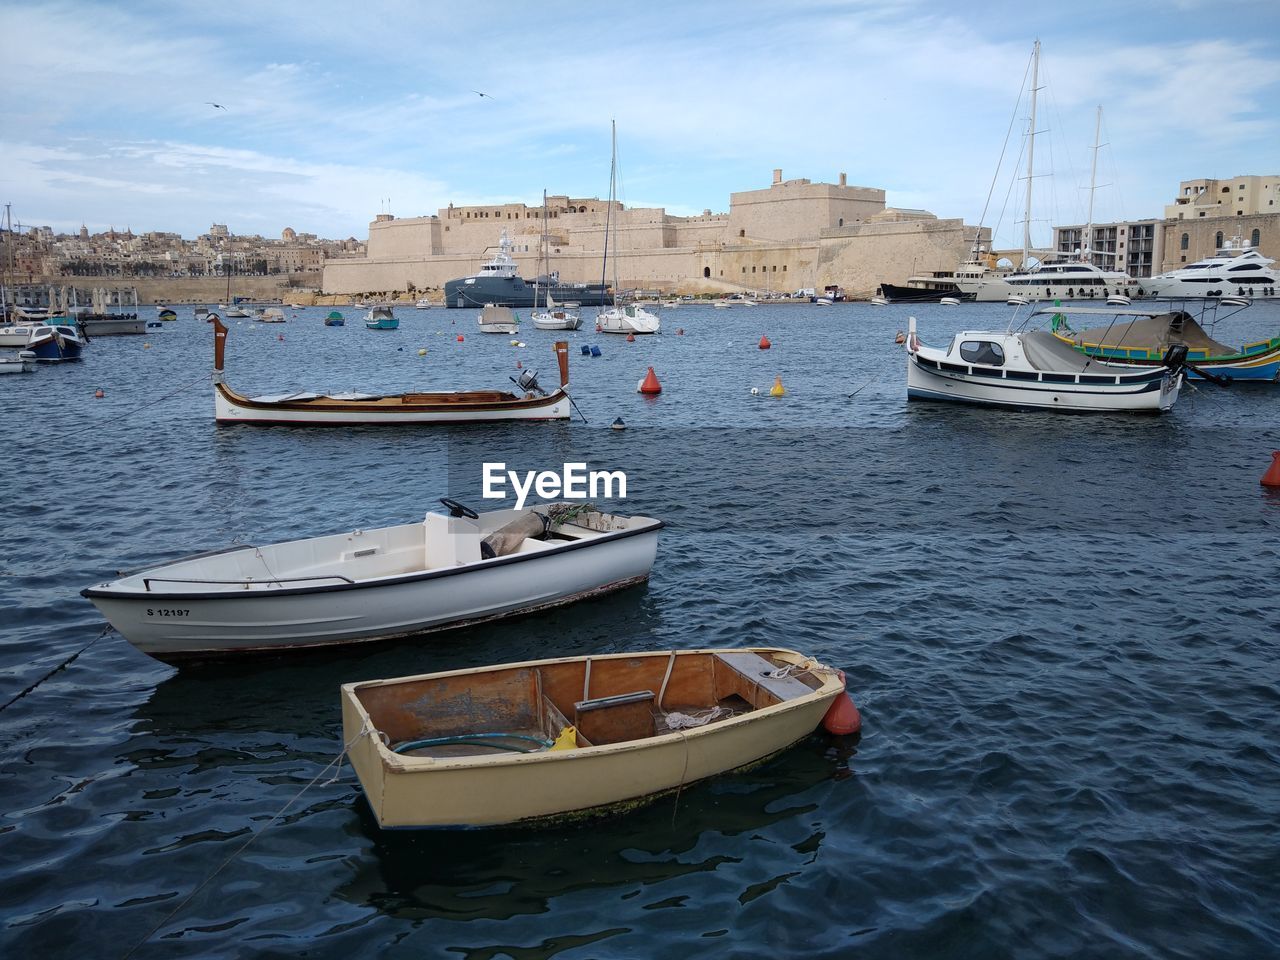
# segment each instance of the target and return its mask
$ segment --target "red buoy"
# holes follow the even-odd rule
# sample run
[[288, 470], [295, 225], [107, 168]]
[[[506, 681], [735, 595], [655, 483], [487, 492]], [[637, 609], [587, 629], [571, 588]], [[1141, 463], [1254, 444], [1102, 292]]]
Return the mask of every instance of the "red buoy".
[[518, 369], [522, 369], [523, 368], [522, 361], [518, 360], [517, 360], [516, 364], [516, 368]]
[[647, 371], [646, 375], [639, 385], [638, 392], [644, 394], [653, 395], [660, 394], [662, 390], [661, 385], [655, 373], [654, 369], [651, 365]]
[[683, 328], [678, 328], [676, 331], [676, 335], [680, 336], [684, 336], [684, 332]]
[[[847, 735], [857, 733], [861, 730], [861, 718], [859, 712], [847, 691], [841, 691], [832, 703], [822, 721], [823, 727], [829, 732], [836, 735]], [[843, 671], [838, 671], [841, 682], [845, 682], [845, 675]]]
[[1275, 488], [1280, 486], [1280, 451], [1276, 451], [1272, 453], [1273, 459], [1272, 463], [1260, 480], [1261, 485]]
[[458, 343], [464, 342], [464, 337], [462, 334], [458, 334], [456, 338], [456, 342], [460, 342]]
[[758, 345], [760, 350], [766, 350], [771, 348], [771, 342], [768, 337], [762, 335]]
[[283, 334], [278, 334], [277, 337], [278, 341], [283, 342], [285, 338]]
[[94, 397], [98, 399], [104, 398], [105, 394], [103, 389], [99, 388], [94, 392]]
[[627, 342], [632, 343], [636, 340], [634, 333], [628, 333], [626, 340]]

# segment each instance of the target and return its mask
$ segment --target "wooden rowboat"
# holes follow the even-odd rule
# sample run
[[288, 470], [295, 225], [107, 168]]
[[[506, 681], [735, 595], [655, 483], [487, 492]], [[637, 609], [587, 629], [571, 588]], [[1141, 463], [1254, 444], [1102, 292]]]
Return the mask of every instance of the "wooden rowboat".
[[295, 425], [419, 424], [475, 423], [514, 420], [541, 420], [568, 419], [570, 409], [567, 341], [554, 344], [560, 373], [560, 386], [548, 392], [537, 387], [536, 379], [526, 374], [521, 379], [522, 395], [502, 390], [415, 392], [387, 395], [357, 393], [332, 395], [309, 392], [299, 392], [249, 397], [232, 390], [223, 380], [225, 342], [229, 330], [214, 313], [208, 319], [214, 326], [214, 374], [215, 418], [218, 423], [286, 424]]
[[543, 610], [644, 582], [655, 559], [660, 519], [603, 513], [586, 504], [557, 503], [481, 513], [445, 498], [450, 514], [428, 513], [423, 521], [254, 547], [242, 546], [172, 561], [89, 587], [81, 592], [127, 640], [144, 653], [165, 661], [208, 658], [252, 652], [276, 652], [414, 635]]
[[501, 825], [590, 815], [629, 808], [706, 778], [761, 761], [803, 739], [817, 727], [844, 686], [841, 674], [802, 654], [783, 649], [755, 648], [653, 652], [553, 659], [342, 685], [343, 740], [375, 818], [383, 828]]

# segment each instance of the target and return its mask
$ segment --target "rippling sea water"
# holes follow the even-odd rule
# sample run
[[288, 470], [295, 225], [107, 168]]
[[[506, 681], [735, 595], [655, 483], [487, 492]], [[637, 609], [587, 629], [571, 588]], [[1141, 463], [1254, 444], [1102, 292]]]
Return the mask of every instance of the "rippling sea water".
[[[1280, 440], [1280, 396], [1273, 387], [1196, 388], [1165, 418], [1058, 417], [906, 404], [903, 354], [892, 337], [915, 312], [925, 341], [1008, 322], [1006, 306], [848, 305], [666, 310], [663, 336], [632, 342], [584, 331], [570, 335], [574, 393], [589, 422], [473, 428], [316, 430], [214, 426], [208, 381], [211, 331], [187, 310], [148, 338], [98, 338], [81, 363], [0, 379], [10, 510], [0, 557], [0, 702], [6, 702], [89, 643], [83, 655], [0, 712], [0, 952], [6, 956], [621, 957], [1259, 957], [1280, 954], [1275, 826], [1280, 813], [1280, 605], [1276, 593], [1280, 504], [1257, 484]], [[328, 767], [340, 750], [340, 682], [544, 656], [750, 643], [789, 645], [844, 669], [865, 721], [860, 740], [817, 735], [760, 768], [697, 786], [624, 818], [554, 829], [381, 834], [349, 769]], [[105, 625], [78, 589], [115, 573], [202, 549], [409, 521], [446, 493], [480, 505], [481, 462], [500, 460], [525, 471], [576, 460], [628, 472], [628, 500], [616, 508], [668, 520], [649, 586], [510, 623], [351, 650], [176, 670], [144, 657]], [[235, 325], [228, 345], [228, 382], [249, 393], [297, 388], [387, 390], [497, 386], [523, 361], [553, 382], [552, 334], [526, 329], [523, 348], [476, 332], [474, 311], [402, 310], [398, 332], [326, 327], [313, 308], [281, 326]], [[1217, 333], [1231, 343], [1280, 328], [1277, 306], [1259, 304]], [[665, 386], [656, 400], [634, 392], [650, 364]], [[789, 395], [763, 396], [780, 375]]]

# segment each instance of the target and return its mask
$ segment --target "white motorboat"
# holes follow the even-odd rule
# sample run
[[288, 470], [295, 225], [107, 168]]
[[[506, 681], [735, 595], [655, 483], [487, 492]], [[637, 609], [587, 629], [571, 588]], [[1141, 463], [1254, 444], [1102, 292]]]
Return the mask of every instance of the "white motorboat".
[[225, 311], [225, 315], [227, 318], [248, 319], [252, 316], [245, 310], [237, 306], [229, 306]]
[[1082, 355], [1047, 331], [1015, 332], [964, 331], [956, 334], [946, 348], [927, 347], [918, 339], [916, 317], [910, 317], [906, 342], [908, 399], [963, 403], [1023, 410], [1042, 410], [1072, 412], [1165, 412], [1175, 404], [1183, 379], [1187, 349], [1184, 344], [1169, 348], [1160, 366], [1141, 370], [1105, 362]]
[[1238, 237], [1233, 237], [1209, 257], [1142, 281], [1144, 290], [1160, 298], [1178, 299], [1227, 297], [1280, 298], [1280, 272], [1275, 267], [1275, 260], [1260, 253]]
[[483, 307], [478, 319], [480, 333], [499, 334], [519, 334], [518, 318], [510, 307], [487, 304]]
[[24, 348], [30, 340], [34, 332], [39, 328], [45, 325], [41, 322], [23, 322], [0, 326], [0, 347], [15, 347]]
[[845, 696], [844, 674], [801, 653], [776, 647], [632, 652], [538, 660], [390, 679], [345, 683], [341, 688], [343, 739], [375, 820], [382, 828], [487, 827], [625, 811], [701, 780], [763, 760], [810, 735]]
[[32, 352], [27, 350], [22, 350], [14, 356], [8, 356], [0, 357], [0, 374], [32, 372], [35, 370], [37, 361], [36, 355]]
[[959, 298], [953, 297], [943, 297], [938, 302], [943, 305], [954, 306], [958, 306], [961, 302]]
[[423, 521], [256, 547], [244, 546], [169, 562], [86, 588], [81, 592], [132, 645], [158, 659], [204, 658], [255, 651], [282, 651], [408, 636], [533, 612], [641, 583], [649, 577], [662, 521], [646, 517], [610, 515], [585, 504], [557, 503], [478, 513], [447, 498], [441, 501], [451, 513], [427, 513]]
[[417, 300], [415, 304], [415, 309], [423, 310], [428, 309], [432, 306], [430, 299], [426, 297], [424, 297]]
[[256, 312], [254, 319], [262, 323], [286, 323], [287, 319], [282, 309], [277, 307], [268, 307]]
[[36, 327], [27, 342], [24, 352], [31, 352], [39, 361], [54, 362], [80, 359], [84, 345], [88, 342], [81, 329], [73, 326], [55, 323]]

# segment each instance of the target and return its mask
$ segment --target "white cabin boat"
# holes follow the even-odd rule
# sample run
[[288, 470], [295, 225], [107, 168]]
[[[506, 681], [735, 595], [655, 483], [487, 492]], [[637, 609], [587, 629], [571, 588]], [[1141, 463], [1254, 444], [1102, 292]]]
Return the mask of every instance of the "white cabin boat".
[[812, 734], [845, 687], [843, 674], [803, 654], [774, 647], [645, 652], [542, 660], [342, 685], [343, 739], [374, 817], [382, 828], [483, 827], [587, 816], [633, 807], [707, 778], [761, 761]]
[[518, 318], [510, 307], [487, 304], [483, 307], [478, 319], [480, 333], [503, 334], [519, 334]]
[[282, 651], [414, 635], [545, 609], [643, 582], [650, 576], [661, 520], [605, 514], [585, 504], [551, 504], [479, 514], [446, 498], [450, 515], [427, 513], [423, 521], [257, 547], [242, 546], [162, 564], [82, 590], [115, 628], [140, 651], [162, 660], [211, 657], [254, 651]]
[[1169, 410], [1177, 399], [1184, 376], [1185, 346], [1171, 348], [1161, 366], [1143, 370], [1112, 364], [1082, 355], [1047, 331], [1011, 332], [966, 331], [956, 334], [946, 348], [926, 347], [918, 337], [915, 318], [911, 316], [906, 341], [907, 363], [907, 390], [909, 400], [930, 400], [1027, 410], [1071, 412], [1138, 412], [1157, 413]]
[[660, 318], [640, 305], [631, 303], [602, 310], [597, 316], [596, 327], [598, 332], [618, 334], [659, 334], [661, 327]]

